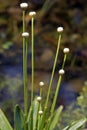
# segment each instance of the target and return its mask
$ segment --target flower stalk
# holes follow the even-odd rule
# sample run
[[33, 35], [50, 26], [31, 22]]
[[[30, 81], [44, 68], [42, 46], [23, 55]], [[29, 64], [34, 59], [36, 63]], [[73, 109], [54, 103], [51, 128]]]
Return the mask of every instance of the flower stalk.
[[53, 101], [51, 109], [51, 115], [54, 111], [55, 107], [57, 98], [59, 91], [60, 86], [62, 78], [63, 73], [64, 75], [64, 71], [65, 70], [61, 69], [59, 71], [59, 79], [58, 80], [56, 89]]
[[64, 69], [65, 64], [67, 57], [67, 55], [69, 52], [70, 51], [69, 48], [64, 48], [63, 53], [64, 51], [64, 56], [62, 65], [62, 69]]
[[37, 13], [33, 11], [28, 14], [31, 16], [31, 37], [32, 51], [32, 86], [31, 99], [31, 104], [32, 104], [34, 97], [34, 17], [36, 14]]
[[61, 34], [63, 30], [63, 28], [62, 27], [58, 27], [57, 30], [58, 34], [59, 32], [58, 43], [57, 41], [58, 45], [57, 43], [57, 49], [55, 58], [53, 67], [51, 76], [49, 85], [48, 90], [47, 96], [45, 106], [46, 109], [49, 99], [50, 93], [53, 80], [55, 70], [58, 57], [60, 45], [61, 39]]
[[[23, 11], [22, 18], [22, 28], [23, 34], [22, 32], [23, 42], [23, 77], [24, 91], [24, 110], [25, 122], [26, 122], [27, 117], [28, 113], [28, 88], [27, 73], [27, 61], [28, 47], [28, 42], [27, 38], [29, 37], [29, 33], [25, 32], [25, 11], [28, 6], [28, 4], [26, 3], [21, 3], [20, 6], [21, 7]], [[27, 129], [26, 123], [23, 124], [26, 124], [24, 126], [24, 130], [28, 130]]]

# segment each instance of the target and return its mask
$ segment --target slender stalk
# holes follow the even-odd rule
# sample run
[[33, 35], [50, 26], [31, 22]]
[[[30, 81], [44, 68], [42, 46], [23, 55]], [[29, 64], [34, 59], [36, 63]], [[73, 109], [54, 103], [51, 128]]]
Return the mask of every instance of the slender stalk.
[[56, 54], [53, 67], [50, 81], [48, 89], [47, 97], [46, 100], [45, 107], [47, 107], [48, 102], [50, 94], [52, 83], [55, 70], [57, 60], [59, 52], [60, 43], [61, 39], [61, 34], [59, 34], [58, 42]]
[[32, 33], [31, 31], [32, 35], [31, 39], [32, 47], [32, 87], [31, 100], [31, 105], [33, 100], [34, 94], [34, 18], [32, 16], [32, 22], [31, 20], [32, 26], [31, 24], [31, 29]]
[[28, 48], [28, 42], [26, 38], [25, 45], [25, 112], [27, 116], [28, 112], [28, 85], [27, 76], [28, 78], [27, 73], [27, 60]]
[[[41, 118], [41, 114], [40, 116], [38, 111], [38, 119], [37, 130], [41, 130], [39, 129], [40, 127], [40, 123], [42, 116]], [[41, 101], [39, 104], [39, 111], [42, 110], [41, 105]]]
[[51, 110], [51, 115], [54, 111], [54, 110], [56, 103], [57, 98], [60, 86], [62, 78], [62, 76], [60, 75], [58, 80], [57, 87], [55, 93], [55, 94], [52, 105]]
[[[26, 98], [26, 57], [25, 59], [26, 55], [25, 56], [26, 52], [25, 49], [26, 51], [25, 46], [25, 38], [23, 36], [23, 76], [24, 90], [24, 108], [25, 116], [27, 114], [26, 105], [27, 107]], [[25, 32], [25, 10], [23, 10], [23, 32]]]
[[42, 115], [38, 115], [38, 121], [37, 130], [40, 130], [40, 123], [42, 119]]
[[[56, 103], [57, 98], [59, 91], [60, 86], [62, 78], [62, 75], [60, 75], [59, 78], [57, 85], [57, 86], [55, 94], [53, 101], [53, 103], [51, 109], [51, 113], [55, 112], [54, 111], [54, 110]], [[66, 63], [67, 53], [66, 54], [65, 52], [63, 61], [62, 65], [62, 69], [64, 69], [65, 61]]]
[[67, 54], [64, 54], [63, 64], [62, 65], [62, 69], [64, 69], [65, 61], [66, 63]]
[[40, 97], [42, 97], [42, 87], [40, 87]]
[[[28, 50], [27, 45], [28, 45], [27, 40], [24, 36], [23, 38], [23, 77], [24, 91], [24, 107], [25, 119], [26, 121], [26, 117], [28, 113], [28, 90], [27, 77], [27, 52]], [[25, 31], [25, 10], [23, 10], [23, 34]], [[25, 129], [26, 130], [26, 126]]]
[[22, 19], [23, 23], [23, 32], [25, 32], [25, 10], [23, 10], [23, 15]]
[[[25, 44], [26, 40], [23, 36], [23, 77], [24, 91], [24, 111], [25, 117], [25, 121], [26, 123], [27, 110], [27, 90], [26, 77], [26, 68], [27, 70], [26, 65], [26, 45]], [[23, 10], [23, 34], [25, 31], [25, 10]], [[25, 122], [24, 129], [25, 130], [27, 130], [26, 124]]]
[[38, 121], [37, 130], [39, 130], [40, 124], [40, 115], [38, 115]]

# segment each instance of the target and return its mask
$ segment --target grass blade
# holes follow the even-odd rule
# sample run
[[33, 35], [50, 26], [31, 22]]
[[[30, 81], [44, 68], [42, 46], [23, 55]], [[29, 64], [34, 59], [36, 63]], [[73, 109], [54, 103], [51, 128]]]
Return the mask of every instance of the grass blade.
[[29, 112], [27, 121], [28, 125], [28, 130], [36, 130], [38, 117], [38, 112], [39, 106], [39, 102], [35, 99], [33, 102], [33, 103], [30, 108], [30, 111]]
[[24, 117], [23, 113], [19, 107], [20, 106], [16, 105], [14, 113], [14, 126], [15, 130], [24, 130]]
[[39, 106], [39, 102], [35, 99], [33, 103], [33, 130], [37, 129], [36, 128], [37, 121], [38, 113]]
[[0, 110], [0, 130], [13, 130], [9, 122], [1, 109]]
[[74, 122], [69, 126], [66, 127], [62, 130], [76, 130], [82, 126], [83, 125], [84, 125], [87, 120], [85, 117], [84, 119], [82, 119], [78, 121]]
[[82, 126], [87, 120], [87, 119], [82, 119], [78, 121], [73, 124], [69, 129], [70, 130], [76, 130]]
[[53, 130], [58, 122], [58, 121], [60, 117], [60, 115], [63, 109], [63, 106], [60, 106], [51, 116], [49, 120], [49, 123], [47, 125], [46, 130]]

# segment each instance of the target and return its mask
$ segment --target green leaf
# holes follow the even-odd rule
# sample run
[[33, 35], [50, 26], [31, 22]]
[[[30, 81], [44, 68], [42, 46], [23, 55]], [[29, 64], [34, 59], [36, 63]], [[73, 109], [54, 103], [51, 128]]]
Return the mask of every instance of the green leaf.
[[31, 104], [30, 108], [27, 121], [28, 125], [28, 130], [32, 130], [33, 126], [33, 116], [32, 112], [33, 114], [32, 110], [32, 106]]
[[14, 113], [14, 126], [15, 130], [24, 130], [24, 116], [22, 110], [18, 107], [20, 106], [16, 105]]
[[39, 103], [36, 99], [35, 99], [33, 103], [33, 129], [35, 130], [36, 128], [37, 121], [38, 117], [37, 119], [38, 115]]
[[13, 130], [9, 122], [4, 114], [0, 108], [0, 129], [3, 130]]
[[69, 129], [70, 130], [76, 130], [82, 126], [87, 120], [85, 119], [81, 119], [81, 120], [74, 123]]
[[83, 124], [84, 126], [84, 124], [87, 120], [85, 117], [84, 119], [82, 119], [78, 121], [74, 122], [70, 125], [64, 128], [63, 130], [76, 130], [82, 126]]
[[64, 130], [69, 130], [69, 126], [68, 126], [63, 129]]
[[53, 130], [58, 122], [60, 115], [63, 109], [63, 106], [60, 106], [52, 115], [50, 118], [49, 123], [47, 127], [47, 130]]
[[33, 130], [31, 129], [35, 130], [37, 126], [38, 116], [39, 102], [35, 99], [32, 104], [30, 108], [27, 121], [28, 125], [28, 130]]

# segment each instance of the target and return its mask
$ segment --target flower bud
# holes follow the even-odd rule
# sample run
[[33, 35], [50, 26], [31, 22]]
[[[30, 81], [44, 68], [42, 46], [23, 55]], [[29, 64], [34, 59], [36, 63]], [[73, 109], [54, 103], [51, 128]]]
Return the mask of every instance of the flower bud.
[[42, 97], [38, 96], [37, 98], [37, 102], [38, 100], [40, 102], [42, 99]]
[[60, 69], [59, 72], [60, 75], [62, 75], [66, 72], [62, 69]]
[[69, 48], [64, 48], [63, 51], [65, 54], [69, 53], [70, 49], [69, 51]]
[[39, 115], [42, 115], [43, 113], [43, 111], [41, 109], [39, 112]]
[[58, 33], [63, 32], [63, 27], [58, 27], [57, 30], [57, 32], [60, 32]]
[[21, 3], [20, 6], [22, 9], [26, 9], [28, 7], [28, 3]]
[[26, 37], [25, 38], [29, 37], [29, 33], [27, 32], [23, 32], [22, 35], [22, 37]]
[[40, 87], [44, 86], [44, 82], [42, 80], [40, 83], [39, 81], [39, 86], [42, 86]]
[[29, 14], [31, 17], [32, 15], [32, 17], [36, 15], [36, 12], [35, 11], [31, 11]]

